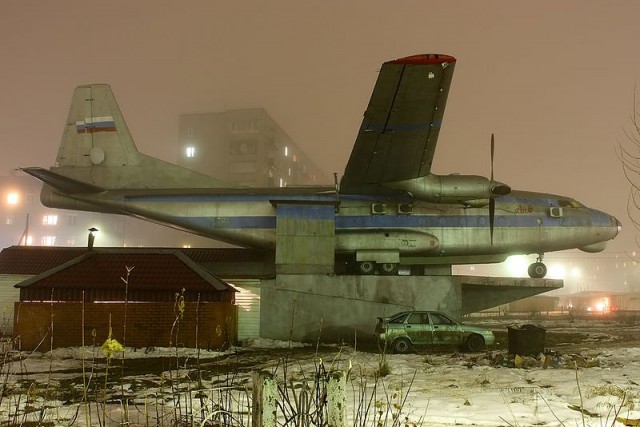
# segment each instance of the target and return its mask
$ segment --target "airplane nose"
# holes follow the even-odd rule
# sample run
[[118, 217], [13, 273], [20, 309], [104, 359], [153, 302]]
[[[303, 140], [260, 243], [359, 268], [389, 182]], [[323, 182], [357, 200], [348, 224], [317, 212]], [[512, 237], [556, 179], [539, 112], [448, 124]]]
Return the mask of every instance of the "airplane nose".
[[616, 218], [612, 216], [611, 217], [612, 223], [617, 229], [616, 236], [621, 233], [622, 229], [622, 223]]

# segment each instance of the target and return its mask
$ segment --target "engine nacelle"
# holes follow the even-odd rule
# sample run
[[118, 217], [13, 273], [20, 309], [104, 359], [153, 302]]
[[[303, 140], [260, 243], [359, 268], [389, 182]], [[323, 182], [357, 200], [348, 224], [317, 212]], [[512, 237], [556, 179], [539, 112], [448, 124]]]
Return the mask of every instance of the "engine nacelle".
[[492, 181], [485, 177], [473, 175], [438, 175], [433, 174], [413, 179], [386, 183], [384, 185], [391, 188], [403, 190], [409, 193], [417, 199], [435, 203], [457, 203], [469, 206], [477, 206], [480, 201], [487, 201], [491, 197], [505, 195], [511, 193], [511, 188], [507, 185], [496, 181]]

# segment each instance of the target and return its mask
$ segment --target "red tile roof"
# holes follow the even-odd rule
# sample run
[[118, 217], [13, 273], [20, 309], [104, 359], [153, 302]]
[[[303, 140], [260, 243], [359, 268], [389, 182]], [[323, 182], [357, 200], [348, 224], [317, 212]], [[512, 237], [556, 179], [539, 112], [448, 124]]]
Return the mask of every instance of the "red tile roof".
[[0, 251], [0, 274], [37, 275], [87, 253], [87, 248], [79, 247], [45, 247], [23, 246], [11, 246]]
[[[48, 247], [26, 246], [12, 246], [1, 250], [0, 255], [0, 274], [36, 275], [42, 273], [80, 256], [88, 252], [87, 248], [81, 247]], [[104, 250], [119, 251], [129, 253], [144, 253], [181, 252], [197, 263], [216, 262], [262, 262], [265, 258], [265, 251], [236, 248], [191, 248], [187, 249], [143, 248], [95, 248], [95, 250]]]
[[164, 291], [178, 291], [183, 288], [190, 291], [205, 292], [234, 290], [231, 286], [212, 275], [178, 250], [152, 250], [108, 249], [96, 248], [77, 257], [55, 268], [21, 283], [16, 286], [33, 288], [102, 289], [126, 288], [122, 278], [126, 278], [127, 267], [132, 268], [129, 278], [129, 290]]

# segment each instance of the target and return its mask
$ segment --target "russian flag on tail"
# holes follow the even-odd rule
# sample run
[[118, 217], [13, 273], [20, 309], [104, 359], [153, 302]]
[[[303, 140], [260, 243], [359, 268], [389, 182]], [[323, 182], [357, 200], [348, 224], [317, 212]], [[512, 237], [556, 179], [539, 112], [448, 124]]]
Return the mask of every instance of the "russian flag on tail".
[[112, 116], [106, 116], [102, 117], [94, 117], [86, 118], [83, 120], [76, 121], [76, 129], [78, 133], [84, 133], [107, 132], [116, 131], [115, 121]]

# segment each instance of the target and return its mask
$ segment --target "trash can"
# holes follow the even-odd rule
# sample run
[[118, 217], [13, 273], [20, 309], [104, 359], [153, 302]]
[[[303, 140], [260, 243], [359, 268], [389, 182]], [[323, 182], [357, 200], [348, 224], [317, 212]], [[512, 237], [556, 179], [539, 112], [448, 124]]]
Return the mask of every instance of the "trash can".
[[523, 356], [536, 355], [544, 352], [546, 334], [546, 330], [533, 324], [527, 324], [517, 327], [508, 327], [508, 349], [510, 354], [517, 354]]

